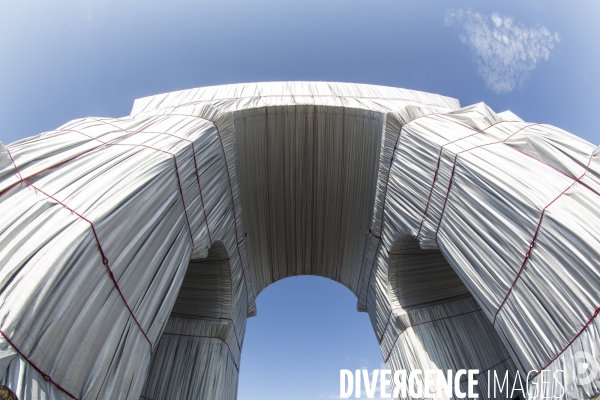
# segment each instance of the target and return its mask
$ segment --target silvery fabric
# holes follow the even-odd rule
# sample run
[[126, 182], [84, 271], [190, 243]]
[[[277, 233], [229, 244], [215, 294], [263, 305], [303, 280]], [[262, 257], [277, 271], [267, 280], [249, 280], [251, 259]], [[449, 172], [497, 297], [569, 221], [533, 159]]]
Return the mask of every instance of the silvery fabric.
[[[482, 103], [462, 108], [457, 100], [424, 92], [368, 85], [315, 82], [280, 82], [218, 86], [180, 91], [136, 100], [130, 116], [119, 118], [81, 118], [53, 130], [0, 148], [0, 381], [13, 389], [21, 399], [89, 398], [100, 399], [235, 398], [247, 316], [256, 315], [255, 297], [269, 284], [289, 276], [308, 274], [328, 277], [348, 287], [358, 298], [357, 310], [368, 312], [386, 364], [393, 369], [471, 369], [503, 371], [562, 370], [561, 381], [542, 385], [540, 375], [530, 374], [528, 384], [551, 396], [565, 386], [565, 399], [590, 398], [600, 390], [600, 377], [580, 373], [581, 362], [600, 363], [598, 343], [600, 191], [598, 148], [581, 139], [550, 125], [524, 122], [511, 112], [497, 113]], [[480, 393], [485, 399], [487, 387], [481, 383]]]

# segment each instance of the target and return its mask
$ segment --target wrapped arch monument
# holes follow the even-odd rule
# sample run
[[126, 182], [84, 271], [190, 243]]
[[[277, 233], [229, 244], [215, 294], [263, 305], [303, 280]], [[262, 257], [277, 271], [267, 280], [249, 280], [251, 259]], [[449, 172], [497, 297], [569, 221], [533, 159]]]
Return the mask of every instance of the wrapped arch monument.
[[[267, 285], [289, 276], [309, 274], [331, 278], [356, 293], [359, 311], [367, 312], [389, 369], [479, 369], [479, 398], [488, 398], [485, 375], [490, 371], [511, 376], [524, 371], [525, 384], [540, 395], [572, 399], [591, 398], [600, 391], [600, 376], [594, 370], [600, 360], [600, 161], [598, 147], [553, 126], [525, 122], [511, 112], [497, 113], [482, 103], [462, 108], [456, 99], [408, 90], [367, 85], [313, 82], [288, 82], [215, 86], [136, 99], [130, 116], [119, 118], [82, 118], [53, 130], [0, 148], [0, 380], [24, 399], [235, 399], [246, 319], [256, 314], [255, 298]], [[560, 372], [549, 380], [541, 371]], [[583, 360], [590, 370], [580, 371]]]

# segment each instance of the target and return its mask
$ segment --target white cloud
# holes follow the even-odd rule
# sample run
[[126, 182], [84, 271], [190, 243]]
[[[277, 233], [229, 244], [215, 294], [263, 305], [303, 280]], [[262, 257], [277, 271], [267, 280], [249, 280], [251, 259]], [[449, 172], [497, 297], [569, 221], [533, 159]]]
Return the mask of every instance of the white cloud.
[[552, 33], [544, 26], [539, 25], [529, 28], [515, 22], [512, 18], [495, 13], [490, 16], [485, 16], [476, 12], [450, 9], [446, 14], [445, 21], [446, 26], [453, 26], [459, 29], [461, 42], [469, 45], [476, 57], [477, 71], [483, 78], [487, 86], [496, 93], [505, 93], [510, 92], [516, 87], [522, 85], [529, 75], [542, 60], [548, 60], [551, 52], [560, 39], [557, 33]]

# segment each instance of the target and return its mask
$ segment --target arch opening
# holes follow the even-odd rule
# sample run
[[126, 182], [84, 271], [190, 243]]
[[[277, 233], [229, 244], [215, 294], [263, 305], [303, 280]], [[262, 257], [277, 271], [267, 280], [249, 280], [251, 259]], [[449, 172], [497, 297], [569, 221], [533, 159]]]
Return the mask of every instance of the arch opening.
[[356, 295], [345, 286], [329, 278], [312, 275], [303, 275], [284, 278], [268, 286], [257, 296], [258, 315], [248, 321], [239, 388], [240, 394], [244, 393], [244, 398], [280, 398], [309, 399], [337, 395], [340, 369], [380, 368], [383, 360], [368, 314], [356, 311]]
[[191, 259], [189, 263], [175, 303], [171, 312], [171, 316], [203, 318], [231, 318], [232, 310], [232, 293], [233, 289], [229, 259], [226, 249], [222, 242], [218, 241], [209, 247], [207, 258]]
[[247, 233], [248, 260], [252, 268], [252, 279], [257, 294], [272, 283], [290, 276], [313, 275], [331, 278], [358, 293], [361, 264], [366, 246], [365, 233], [369, 228], [374, 202], [384, 119], [384, 114], [378, 111], [342, 106], [341, 102], [326, 104], [309, 104], [260, 107], [242, 110], [235, 113], [236, 145], [245, 228]]
[[241, 289], [234, 293], [235, 287], [230, 264], [230, 258], [223, 242], [217, 241], [208, 249], [206, 258], [194, 258], [190, 260], [169, 318], [159, 341], [152, 355], [140, 399], [183, 399], [210, 398], [232, 400], [236, 398], [241, 350], [245, 331], [246, 311], [245, 295]]
[[[116, 119], [91, 117], [69, 122], [56, 131], [0, 148], [0, 200], [4, 214], [2, 230], [4, 289], [0, 292], [3, 315], [0, 344], [11, 351], [12, 362], [0, 375], [1, 379], [21, 388], [39, 387], [39, 398], [133, 398], [141, 392], [147, 365], [165, 348], [164, 358], [180, 357], [183, 370], [200, 358], [211, 377], [197, 397], [194, 379], [184, 390], [198, 398], [228, 398], [237, 373], [246, 317], [254, 312], [254, 297], [269, 284], [289, 276], [304, 274], [327, 276], [351, 289], [360, 299], [360, 309], [368, 311], [385, 355], [395, 367], [411, 368], [407, 355], [425, 353], [439, 368], [490, 367], [504, 351], [498, 333], [522, 370], [575, 369], [573, 351], [598, 340], [597, 255], [596, 216], [598, 149], [550, 126], [526, 123], [511, 115], [500, 116], [483, 105], [458, 110], [458, 101], [418, 92], [353, 84], [286, 82], [196, 89], [138, 100], [130, 117]], [[225, 242], [229, 257], [230, 300], [217, 294], [197, 293], [192, 281], [183, 280], [191, 257], [201, 256], [216, 236]], [[389, 265], [390, 241], [403, 232], [415, 232], [418, 224], [422, 243], [438, 243], [453, 268], [437, 254], [418, 252], [431, 263], [411, 265], [407, 254], [400, 254], [399, 267]], [[580, 393], [597, 393], [598, 382], [591, 384], [570, 373], [561, 380]], [[225, 292], [228, 276], [211, 271]], [[162, 373], [158, 368], [152, 384], [179, 373]], [[408, 103], [423, 105], [423, 112], [406, 108]], [[460, 297], [465, 284], [474, 296]], [[389, 309], [390, 297], [395, 298], [397, 312]], [[450, 272], [454, 268], [464, 285]], [[192, 265], [189, 273], [203, 269]]]
[[439, 249], [422, 249], [417, 239], [410, 235], [401, 235], [395, 243], [390, 254], [389, 274], [390, 292], [392, 307], [406, 309], [429, 306], [471, 296], [470, 292], [448, 262]]
[[[488, 384], [492, 383], [485, 379], [488, 372], [504, 377], [506, 373], [511, 383], [519, 371], [502, 340], [474, 297], [439, 249], [422, 249], [418, 240], [413, 235], [403, 234], [395, 241], [390, 254], [388, 272], [388, 291], [391, 304], [392, 325], [397, 336], [385, 357], [391, 369], [457, 371], [461, 369], [478, 370], [479, 384], [475, 389], [480, 398], [505, 398], [502, 393], [497, 397], [488, 395]], [[426, 390], [434, 394], [437, 389], [437, 376]], [[462, 379], [459, 386], [464, 393], [467, 389], [467, 379]], [[451, 394], [444, 392], [447, 398], [453, 398]], [[383, 339], [382, 348], [389, 344]]]

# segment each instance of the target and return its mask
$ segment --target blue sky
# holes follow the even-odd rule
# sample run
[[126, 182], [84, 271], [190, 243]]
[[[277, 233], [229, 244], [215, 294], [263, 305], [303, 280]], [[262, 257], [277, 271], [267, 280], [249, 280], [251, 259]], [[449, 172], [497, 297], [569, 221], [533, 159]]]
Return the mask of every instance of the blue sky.
[[[0, 1], [0, 141], [6, 144], [56, 127], [72, 119], [85, 116], [122, 116], [128, 114], [135, 98], [175, 90], [216, 84], [281, 80], [328, 80], [379, 84], [427, 91], [457, 97], [464, 106], [483, 101], [499, 112], [509, 109], [527, 121], [550, 123], [600, 145], [598, 117], [600, 110], [600, 1], [523, 0], [517, 1], [406, 1], [402, 0], [340, 1], [197, 1], [88, 0]], [[258, 298], [258, 317], [249, 320], [242, 361], [238, 399], [325, 399], [339, 391], [339, 368], [378, 368], [383, 361], [366, 314], [355, 312], [356, 298], [345, 287], [322, 278], [300, 277], [286, 279], [267, 288]]]

